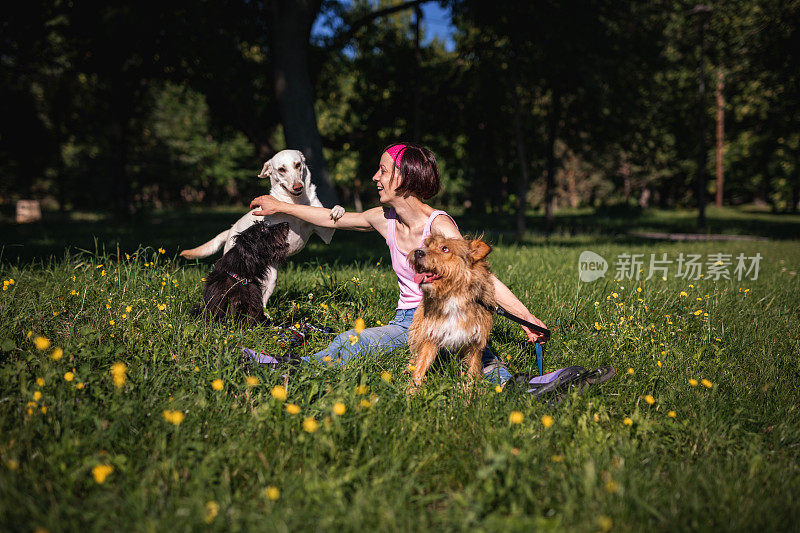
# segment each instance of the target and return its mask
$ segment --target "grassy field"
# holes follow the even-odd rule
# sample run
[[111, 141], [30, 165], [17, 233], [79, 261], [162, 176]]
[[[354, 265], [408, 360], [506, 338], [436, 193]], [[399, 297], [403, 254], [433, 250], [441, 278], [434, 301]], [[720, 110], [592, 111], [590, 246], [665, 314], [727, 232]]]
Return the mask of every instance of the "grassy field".
[[[232, 323], [207, 324], [189, 315], [211, 263], [190, 263], [174, 257], [178, 247], [199, 244], [232, 217], [225, 211], [184, 221], [166, 214], [144, 225], [72, 220], [25, 227], [4, 226], [0, 309], [0, 530], [99, 530], [457, 530], [796, 530], [800, 521], [800, 407], [800, 341], [800, 248], [797, 241], [662, 243], [595, 235], [514, 241], [494, 234], [493, 271], [555, 332], [545, 354], [545, 371], [565, 366], [611, 364], [620, 371], [608, 384], [554, 406], [482, 385], [470, 403], [457, 390], [458, 366], [445, 363], [416, 397], [406, 395], [408, 349], [370, 357], [340, 369], [304, 368], [290, 379], [286, 399], [273, 388], [286, 383], [280, 374], [243, 363], [236, 350], [240, 344], [280, 354], [289, 348], [271, 327], [242, 328]], [[330, 248], [315, 242], [286, 265], [268, 309], [272, 316], [314, 320], [342, 331], [362, 317], [369, 327], [390, 320], [398, 292], [383, 242], [377, 234], [336, 235]], [[614, 265], [604, 278], [589, 284], [578, 281], [578, 255], [590, 249], [613, 263], [620, 254], [666, 254], [673, 262], [667, 279], [614, 281]], [[687, 280], [676, 276], [678, 254], [743, 254], [763, 256], [757, 280]], [[498, 317], [492, 342], [514, 371], [534, 371], [535, 359], [518, 326]], [[765, 216], [760, 227], [783, 227], [778, 238], [800, 233], [794, 219]], [[324, 347], [330, 338], [319, 334], [298, 352], [309, 353]], [[660, 215], [666, 228], [681, 228], [683, 217]], [[523, 414], [521, 423], [510, 422], [514, 411]], [[63, 251], [68, 243], [86, 249]]]

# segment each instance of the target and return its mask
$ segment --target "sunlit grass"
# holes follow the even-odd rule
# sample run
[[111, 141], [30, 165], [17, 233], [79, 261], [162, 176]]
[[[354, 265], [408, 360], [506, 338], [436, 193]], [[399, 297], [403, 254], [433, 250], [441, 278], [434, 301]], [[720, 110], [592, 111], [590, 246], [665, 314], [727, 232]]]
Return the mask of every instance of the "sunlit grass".
[[[280, 354], [289, 348], [276, 329], [204, 322], [192, 316], [208, 266], [178, 261], [158, 243], [126, 254], [75, 254], [43, 264], [2, 266], [0, 278], [8, 282], [0, 295], [0, 523], [11, 529], [201, 529], [211, 524], [219, 529], [490, 529], [547, 527], [554, 529], [733, 529], [784, 528], [798, 518], [800, 419], [798, 412], [798, 319], [800, 250], [792, 242], [625, 244], [578, 238], [519, 246], [498, 244], [490, 257], [494, 270], [555, 333], [545, 355], [545, 367], [615, 365], [619, 374], [601, 389], [554, 406], [497, 391], [484, 382], [470, 403], [460, 393], [458, 366], [445, 364], [415, 398], [407, 396], [409, 351], [405, 349], [333, 370], [307, 366], [287, 382], [281, 373], [243, 363], [236, 348], [241, 345]], [[267, 311], [275, 318], [313, 321], [342, 331], [363, 320], [366, 327], [388, 323], [397, 297], [396, 282], [386, 260], [334, 264], [312, 260], [287, 264]], [[577, 280], [577, 257], [586, 248], [613, 260], [619, 253], [761, 253], [764, 258], [758, 280], [613, 280], [613, 274], [588, 285]], [[497, 318], [492, 343], [515, 371], [533, 372], [536, 360], [516, 325]], [[329, 337], [319, 334], [297, 352], [305, 355], [324, 347]]]

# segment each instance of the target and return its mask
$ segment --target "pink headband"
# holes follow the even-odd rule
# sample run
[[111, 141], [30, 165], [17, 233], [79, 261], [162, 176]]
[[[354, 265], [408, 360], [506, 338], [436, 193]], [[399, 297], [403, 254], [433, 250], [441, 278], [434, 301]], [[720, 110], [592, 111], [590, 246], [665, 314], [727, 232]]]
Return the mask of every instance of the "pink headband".
[[386, 151], [392, 158], [395, 164], [399, 170], [403, 155], [406, 148], [406, 144], [397, 144], [387, 149]]

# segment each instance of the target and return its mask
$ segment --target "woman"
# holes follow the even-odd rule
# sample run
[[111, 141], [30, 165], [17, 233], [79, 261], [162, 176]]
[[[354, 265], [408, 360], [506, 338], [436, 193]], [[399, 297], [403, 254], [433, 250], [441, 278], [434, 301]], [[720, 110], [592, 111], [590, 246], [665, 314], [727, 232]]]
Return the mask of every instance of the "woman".
[[[422, 242], [431, 234], [452, 238], [462, 237], [456, 224], [447, 213], [435, 209], [424, 202], [440, 191], [440, 179], [436, 159], [431, 151], [419, 145], [408, 143], [398, 143], [390, 146], [382, 152], [377, 172], [373, 177], [382, 206], [359, 213], [346, 213], [334, 221], [329, 209], [281, 202], [270, 196], [259, 196], [251, 202], [251, 208], [260, 207], [255, 215], [289, 214], [318, 226], [359, 231], [377, 231], [385, 238], [390, 250], [393, 268], [398, 278], [400, 294], [395, 318], [386, 326], [365, 329], [357, 336], [352, 329], [337, 336], [328, 348], [314, 355], [313, 359], [326, 362], [341, 359], [342, 362], [374, 350], [389, 351], [407, 343], [407, 334], [414, 312], [422, 299], [421, 289], [413, 281], [413, 272], [406, 258], [407, 252], [422, 246]], [[545, 327], [500, 280], [493, 276], [497, 303], [511, 313], [537, 325]], [[484, 365], [489, 378], [496, 382], [503, 383], [512, 376], [487, 348], [484, 354]], [[541, 335], [522, 326], [530, 342], [536, 342]], [[249, 350], [245, 350], [252, 356], [257, 355]]]

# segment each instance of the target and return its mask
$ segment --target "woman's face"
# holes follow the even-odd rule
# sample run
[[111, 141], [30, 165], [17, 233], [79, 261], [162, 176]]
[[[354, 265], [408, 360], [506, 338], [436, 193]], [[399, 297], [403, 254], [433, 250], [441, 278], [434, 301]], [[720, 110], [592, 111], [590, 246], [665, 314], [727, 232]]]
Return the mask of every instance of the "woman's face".
[[384, 151], [380, 160], [379, 167], [372, 180], [376, 185], [381, 203], [386, 203], [397, 197], [395, 190], [400, 183], [399, 169], [394, 166], [394, 162], [390, 154]]

